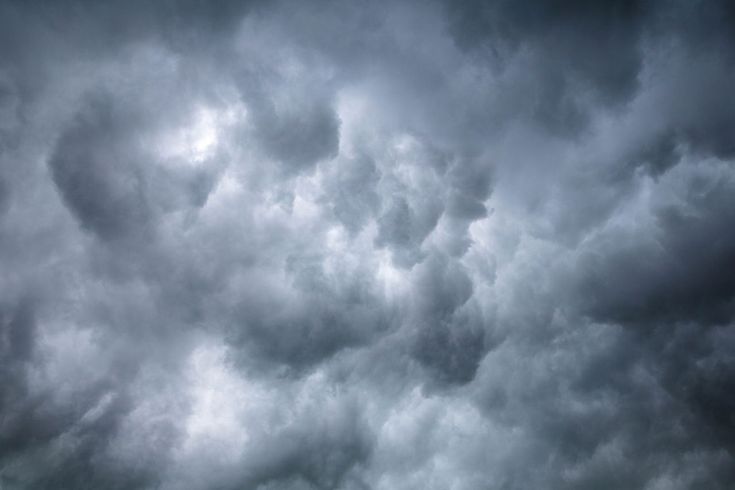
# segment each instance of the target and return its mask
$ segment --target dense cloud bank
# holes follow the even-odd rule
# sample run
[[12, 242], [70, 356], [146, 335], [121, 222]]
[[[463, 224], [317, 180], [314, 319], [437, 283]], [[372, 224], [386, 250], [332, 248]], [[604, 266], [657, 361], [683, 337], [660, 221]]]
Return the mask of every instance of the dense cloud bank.
[[159, 2], [0, 1], [0, 488], [5, 489], [350, 489], [728, 489], [735, 483], [735, 10], [731, 2], [649, 1], [329, 1], [291, 2], [167, 0]]

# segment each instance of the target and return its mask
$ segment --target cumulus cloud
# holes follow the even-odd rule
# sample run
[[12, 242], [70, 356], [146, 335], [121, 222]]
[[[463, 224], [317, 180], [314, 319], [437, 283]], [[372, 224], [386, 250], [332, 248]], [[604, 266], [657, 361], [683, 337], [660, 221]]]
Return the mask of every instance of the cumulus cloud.
[[478, 1], [284, 1], [44, 2], [0, 1], [0, 487], [12, 489], [404, 489], [725, 489], [735, 481], [735, 234], [735, 109], [730, 88], [735, 68], [735, 16], [729, 3], [648, 2]]

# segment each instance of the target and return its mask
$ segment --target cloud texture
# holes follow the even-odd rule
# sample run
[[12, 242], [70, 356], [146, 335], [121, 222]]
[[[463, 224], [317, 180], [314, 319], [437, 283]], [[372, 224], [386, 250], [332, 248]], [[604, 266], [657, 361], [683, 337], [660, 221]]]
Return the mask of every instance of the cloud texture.
[[670, 490], [730, 488], [735, 480], [735, 172], [735, 8], [727, 1], [327, 1], [0, 1], [0, 489], [236, 490], [531, 489]]

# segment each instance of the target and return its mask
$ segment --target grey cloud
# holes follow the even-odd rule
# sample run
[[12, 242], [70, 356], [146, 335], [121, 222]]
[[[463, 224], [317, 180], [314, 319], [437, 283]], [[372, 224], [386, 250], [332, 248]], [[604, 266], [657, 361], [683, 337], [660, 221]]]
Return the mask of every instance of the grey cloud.
[[730, 269], [733, 255], [729, 226], [732, 219], [731, 176], [714, 174], [693, 176], [683, 188], [685, 202], [663, 205], [654, 211], [655, 226], [647, 236], [634, 235], [623, 238], [608, 255], [603, 245], [595, 247], [595, 251], [586, 255], [580, 265], [590, 272], [581, 276], [579, 298], [590, 298], [588, 309], [593, 316], [606, 320], [647, 324], [651, 321], [690, 320], [694, 318], [703, 323], [717, 323], [730, 321], [732, 313], [731, 299], [734, 285], [728, 276], [719, 276], [718, 271]]
[[229, 489], [542, 488], [664, 489], [727, 488], [735, 477], [733, 325], [733, 199], [731, 78], [733, 62], [732, 8], [724, 1], [693, 7], [685, 2], [442, 2], [201, 2], [192, 0], [116, 3], [80, 2], [0, 2], [0, 405], [0, 486], [11, 488]]
[[415, 285], [417, 322], [413, 351], [415, 358], [424, 365], [437, 373], [436, 377], [439, 382], [469, 382], [474, 376], [479, 362], [485, 351], [485, 335], [484, 322], [480, 312], [468, 302], [472, 296], [472, 283], [461, 267], [448, 263], [446, 258], [433, 257], [418, 267]]
[[[125, 391], [125, 371], [114, 364], [112, 371], [86, 385], [74, 386], [72, 401], [63, 401], [56, 398], [50, 386], [40, 391], [32, 380], [32, 367], [41, 368], [45, 362], [44, 354], [33, 338], [37, 333], [34, 301], [24, 300], [3, 315], [3, 377], [5, 381], [2, 393], [3, 420], [0, 453], [3, 469], [0, 479], [8, 488], [45, 488], [52, 486], [67, 488], [93, 488], [102, 485], [112, 488], [136, 488], [149, 481], [156, 475], [132, 472], [130, 468], [123, 468], [107, 454], [108, 445], [117, 432], [122, 418], [132, 410], [131, 400]], [[17, 457], [25, 453], [30, 459]]]
[[358, 347], [365, 344], [392, 327], [393, 321], [390, 309], [384, 305], [373, 284], [359, 275], [366, 275], [367, 271], [360, 268], [355, 271], [356, 277], [341, 276], [340, 272], [330, 274], [324, 270], [324, 257], [294, 257], [287, 258], [286, 270], [292, 282], [285, 291], [276, 290], [257, 292], [241, 296], [237, 301], [236, 316], [226, 319], [230, 323], [226, 328], [231, 344], [244, 347], [246, 356], [294, 369], [297, 372], [331, 356], [342, 349]]
[[4, 421], [2, 425], [3, 440], [2, 453], [6, 454], [14, 450], [21, 449], [28, 443], [26, 422], [23, 413], [32, 402], [28, 400], [27, 376], [28, 364], [32, 359], [34, 338], [34, 322], [32, 305], [26, 300], [16, 305], [4, 308], [2, 322], [2, 350], [4, 386], [1, 393]]
[[65, 201], [84, 227], [97, 234], [104, 239], [114, 239], [123, 235], [144, 231], [150, 219], [150, 211], [144, 195], [142, 179], [135, 166], [136, 155], [125, 155], [117, 140], [123, 139], [126, 130], [131, 131], [115, 120], [109, 100], [93, 100], [90, 108], [78, 117], [70, 129], [62, 134], [54, 154], [49, 161], [54, 179]]
[[285, 164], [287, 168], [298, 170], [311, 167], [320, 160], [335, 157], [337, 153], [339, 133], [339, 122], [331, 107], [318, 101], [299, 108], [286, 107], [278, 109], [269, 104], [258, 101], [256, 107], [256, 130], [260, 141], [267, 153]]
[[361, 155], [355, 158], [337, 161], [333, 167], [334, 176], [332, 178], [331, 188], [325, 199], [330, 199], [332, 208], [337, 220], [353, 233], [357, 232], [365, 225], [367, 220], [375, 215], [380, 204], [380, 199], [376, 187], [380, 178], [380, 174], [372, 158], [366, 155]]
[[[515, 108], [527, 108], [530, 114], [552, 130], [568, 134], [583, 128], [588, 121], [588, 111], [583, 94], [591, 93], [596, 101], [606, 105], [625, 101], [633, 95], [638, 85], [637, 77], [642, 64], [639, 41], [646, 16], [647, 4], [630, 0], [605, 2], [592, 5], [584, 2], [558, 2], [553, 0], [536, 2], [523, 6], [510, 2], [449, 2], [446, 7], [450, 21], [450, 31], [460, 47], [492, 60], [503, 71], [516, 60], [522, 60], [524, 67], [517, 81], [536, 93], [533, 98], [516, 101]], [[516, 93], [510, 86], [510, 93]], [[530, 72], [532, 77], [524, 76]], [[520, 100], [522, 93], [516, 95]]]
[[264, 463], [257, 469], [255, 474], [238, 484], [262, 485], [266, 488], [314, 488], [339, 488], [352, 480], [359, 483], [359, 476], [351, 473], [355, 466], [363, 463], [369, 456], [371, 449], [371, 442], [354, 410], [344, 414], [335, 414], [335, 419], [319, 427], [308, 429], [298, 428], [293, 431], [285, 431], [281, 436], [262, 448], [261, 457]]
[[181, 208], [197, 208], [204, 204], [215, 183], [219, 165], [212, 159], [204, 169], [189, 168], [185, 165], [174, 168], [167, 167], [165, 163], [176, 163], [177, 157], [171, 157], [172, 162], [166, 162], [167, 158], [158, 156], [145, 143], [145, 134], [157, 131], [156, 126], [145, 122], [146, 113], [127, 106], [125, 99], [117, 100], [105, 91], [86, 96], [82, 107], [59, 137], [49, 161], [52, 176], [62, 198], [81, 226], [104, 240], [113, 241], [128, 238], [148, 240], [153, 236], [156, 215]]

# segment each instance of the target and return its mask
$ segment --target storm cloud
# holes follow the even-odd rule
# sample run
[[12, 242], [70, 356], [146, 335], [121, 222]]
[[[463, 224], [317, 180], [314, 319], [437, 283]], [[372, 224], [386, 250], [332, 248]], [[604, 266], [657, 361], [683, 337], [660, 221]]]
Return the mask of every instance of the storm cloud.
[[731, 2], [639, 1], [231, 1], [165, 0], [160, 2], [0, 1], [0, 488], [81, 490], [530, 489], [686, 490], [731, 488], [735, 479], [735, 16]]

